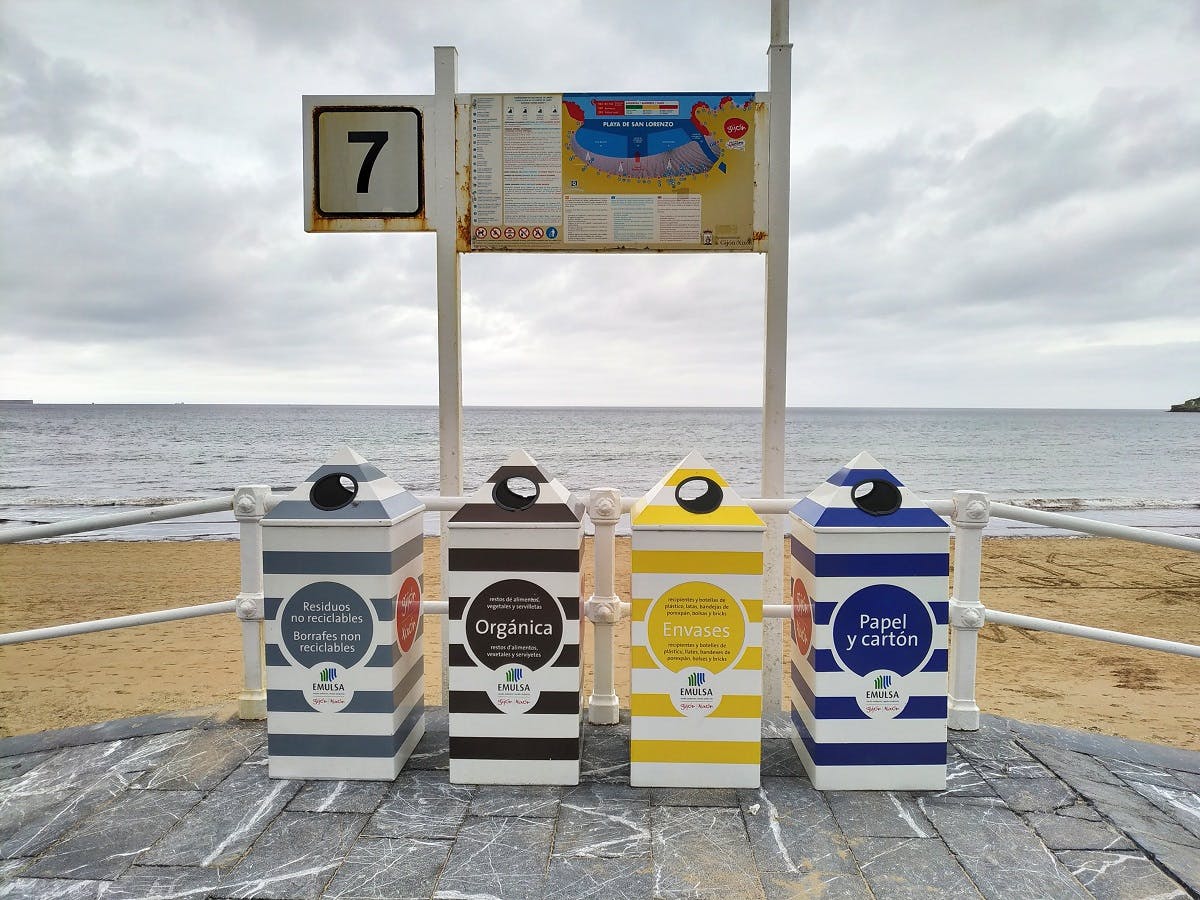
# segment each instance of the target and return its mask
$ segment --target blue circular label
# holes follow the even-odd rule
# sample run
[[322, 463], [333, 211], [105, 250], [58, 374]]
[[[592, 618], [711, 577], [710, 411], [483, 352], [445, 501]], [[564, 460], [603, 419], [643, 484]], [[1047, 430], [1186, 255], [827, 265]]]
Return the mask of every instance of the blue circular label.
[[834, 650], [845, 668], [861, 676], [880, 670], [885, 670], [904, 676], [916, 670], [930, 654], [933, 632], [933, 621], [927, 605], [909, 591], [896, 585], [871, 585], [858, 591], [841, 603], [834, 614], [832, 625]]
[[342, 584], [334, 582], [317, 582], [301, 588], [287, 602], [279, 616], [281, 638], [286, 650], [299, 665], [308, 668], [327, 662], [346, 668], [354, 666], [364, 658], [372, 645], [375, 625], [369, 605], [357, 592]]
[[546, 237], [549, 239], [556, 239], [558, 235], [558, 230], [555, 226], [550, 226], [546, 228]]

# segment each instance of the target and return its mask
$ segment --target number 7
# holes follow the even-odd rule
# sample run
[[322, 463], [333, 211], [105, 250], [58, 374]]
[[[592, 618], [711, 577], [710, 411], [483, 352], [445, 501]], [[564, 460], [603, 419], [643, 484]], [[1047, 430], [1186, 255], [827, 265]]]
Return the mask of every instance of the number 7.
[[385, 131], [349, 131], [348, 136], [348, 143], [368, 143], [372, 144], [365, 156], [358, 176], [356, 189], [357, 193], [368, 193], [371, 174], [376, 160], [381, 150], [388, 140], [389, 134]]

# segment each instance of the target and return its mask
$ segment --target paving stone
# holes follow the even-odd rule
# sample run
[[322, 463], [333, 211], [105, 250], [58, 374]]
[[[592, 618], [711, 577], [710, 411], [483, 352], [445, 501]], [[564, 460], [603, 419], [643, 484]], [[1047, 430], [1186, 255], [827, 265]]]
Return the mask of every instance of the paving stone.
[[561, 788], [553, 785], [489, 785], [478, 785], [471, 801], [469, 814], [473, 816], [519, 816], [527, 818], [553, 818], [557, 815]]
[[36, 776], [37, 768], [18, 779], [9, 779], [6, 784], [16, 781], [18, 789], [4, 796], [0, 788], [0, 858], [38, 855], [81, 821], [125, 792], [130, 782], [130, 775], [118, 772], [107, 772], [86, 781], [66, 780], [53, 787], [41, 780], [27, 793], [22, 793], [19, 789], [21, 783]]
[[189, 740], [179, 746], [138, 783], [146, 789], [169, 790], [210, 790], [218, 785], [252, 753], [263, 742], [263, 734], [260, 728], [230, 727], [193, 731]]
[[21, 776], [51, 756], [56, 751], [44, 750], [7, 757], [0, 757], [0, 779], [4, 779]]
[[936, 796], [974, 797], [997, 797], [996, 793], [986, 779], [982, 777], [969, 761], [953, 749], [948, 753], [947, 768], [947, 787], [945, 791], [936, 793]]
[[154, 844], [164, 833], [172, 828], [202, 798], [198, 792], [164, 792], [149, 794], [138, 792], [124, 794], [112, 803], [80, 824], [68, 837], [43, 853], [24, 874], [37, 877], [57, 877], [99, 880], [114, 880], [130, 867], [136, 856]]
[[650, 789], [652, 805], [656, 806], [699, 807], [716, 807], [735, 808], [740, 805], [737, 788], [698, 788], [654, 787]]
[[1159, 809], [1171, 816], [1195, 836], [1200, 837], [1200, 794], [1181, 787], [1172, 787], [1156, 784], [1134, 782], [1130, 785], [1135, 791]]
[[980, 895], [968, 876], [941, 840], [934, 838], [895, 838], [860, 837], [850, 839], [850, 844], [865, 879], [876, 897], [898, 900], [913, 898], [952, 898], [964, 900], [979, 900]]
[[365, 816], [342, 813], [309, 814], [283, 811], [270, 825], [239, 864], [230, 872], [225, 882], [212, 896], [235, 898], [265, 898], [269, 900], [315, 900], [321, 893], [357, 837], [365, 821]]
[[1028, 748], [1032, 755], [1053, 771], [1061, 779], [1078, 790], [1076, 781], [1124, 785], [1123, 781], [1097, 760], [1085, 754], [1060, 748], [1032, 745]]
[[102, 897], [107, 898], [108, 882], [60, 879], [26, 878], [18, 878], [0, 884], [0, 897], [4, 900], [98, 900]]
[[861, 875], [856, 871], [851, 873], [805, 872], [796, 873], [768, 872], [762, 873], [760, 877], [767, 900], [808, 900], [815, 897], [824, 900], [876, 900]]
[[644, 787], [635, 787], [625, 784], [602, 782], [582, 782], [578, 785], [564, 787], [561, 802], [586, 806], [605, 802], [634, 800], [649, 801], [651, 789]]
[[583, 751], [581, 762], [581, 781], [594, 781], [622, 783], [628, 784], [630, 776], [630, 733], [627, 727], [611, 726], [606, 728], [592, 727], [585, 732]]
[[826, 791], [824, 796], [842, 833], [847, 837], [888, 837], [905, 838], [909, 837], [928, 838], [935, 832], [920, 810], [913, 795], [906, 792], [884, 791]]
[[1079, 793], [1096, 808], [1100, 814], [1144, 847], [1149, 838], [1200, 848], [1200, 839], [1172, 817], [1166, 815], [1157, 807], [1128, 786], [1089, 782], [1076, 777], [1074, 786]]
[[1134, 849], [1134, 845], [1127, 837], [1104, 821], [1092, 821], [1046, 812], [1038, 812], [1028, 816], [1027, 820], [1047, 847], [1053, 850], [1121, 850]]
[[806, 781], [794, 779], [764, 779], [759, 791], [742, 791], [741, 798], [744, 820], [759, 871], [783, 873], [789, 876], [816, 873], [822, 877], [858, 872], [853, 857], [825, 798]]
[[410, 755], [404, 766], [404, 771], [421, 770], [428, 770], [449, 771], [449, 762], [448, 735], [443, 731], [431, 731], [428, 722], [429, 714], [427, 709], [427, 722], [426, 731]]
[[434, 840], [453, 840], [467, 815], [475, 790], [474, 786], [449, 784], [444, 774], [424, 771], [403, 772], [391, 786], [387, 794], [363, 829], [366, 835], [397, 838], [413, 837]]
[[1172, 771], [1170, 773], [1174, 779], [1178, 781], [1182, 786], [1197, 793], [1200, 793], [1200, 774], [1188, 772]]
[[742, 898], [765, 897], [764, 891], [755, 869], [755, 860], [740, 811], [735, 809], [709, 807], [693, 808], [655, 805], [651, 810], [651, 829], [654, 863], [654, 898]]
[[357, 840], [321, 897], [325, 900], [404, 900], [430, 897], [451, 848], [450, 842], [406, 838], [402, 839], [365, 837]]
[[204, 900], [219, 890], [225, 880], [219, 869], [188, 867], [134, 866], [110, 885], [102, 900], [145, 900], [150, 897], [174, 900]]
[[1020, 777], [1048, 777], [1051, 773], [1011, 739], [1002, 740], [980, 740], [963, 744], [954, 748], [955, 752], [968, 761], [982, 774], [989, 773], [1004, 776], [1014, 775]]
[[[1107, 769], [1121, 780], [1127, 783], [1136, 782], [1154, 784], [1182, 789], [1190, 787], [1185, 782], [1181, 781], [1179, 776], [1168, 770], [1131, 761], [1099, 758], [1098, 761]], [[1186, 776], [1192, 773], [1182, 773]], [[1200, 776], [1193, 776], [1199, 780]]]
[[984, 897], [1017, 900], [1024, 898], [1088, 899], [1088, 895], [1074, 878], [1058, 862], [1030, 827], [998, 800], [936, 797], [920, 801], [920, 806]]
[[18, 858], [14, 859], [0, 860], [0, 882], [14, 877], [31, 864], [32, 860], [27, 858]]
[[1200, 897], [1200, 854], [1195, 846], [1178, 844], [1153, 834], [1136, 835], [1137, 843], [1177, 880], [1186, 885], [1194, 893]]
[[807, 777], [803, 764], [789, 739], [767, 738], [762, 741], [762, 752], [761, 773], [762, 777]]
[[1150, 860], [1141, 854], [1091, 851], [1065, 851], [1057, 854], [1060, 860], [1095, 897], [1128, 900], [1187, 898], [1188, 894], [1180, 885], [1169, 878]]
[[1161, 745], [1147, 743], [1119, 737], [1058, 727], [1011, 721], [1011, 730], [1021, 745], [1034, 752], [1033, 745], [1065, 749], [1107, 760], [1125, 760], [1163, 769], [1189, 772], [1200, 774], [1200, 752]]
[[573, 856], [556, 856], [552, 858], [543, 896], [547, 900], [582, 900], [589, 897], [598, 900], [642, 900], [654, 896], [654, 865], [649, 853], [617, 859]]
[[437, 886], [435, 897], [458, 897], [462, 895], [489, 895], [517, 900], [527, 897], [540, 897], [545, 883], [553, 832], [552, 820], [493, 816], [468, 818], [460, 828]]
[[342, 812], [372, 814], [388, 792], [389, 783], [374, 781], [314, 781], [306, 784], [287, 806], [289, 810], [307, 812]]
[[227, 867], [237, 862], [303, 785], [301, 781], [270, 779], [263, 766], [241, 766], [198, 804], [154, 847], [138, 860], [141, 865]]
[[987, 777], [988, 782], [1009, 808], [1016, 812], [1049, 812], [1059, 808], [1073, 805], [1079, 800], [1074, 791], [1056, 777], [1040, 778], [1003, 778]]
[[553, 855], [605, 859], [647, 855], [651, 852], [650, 803], [644, 800], [613, 800], [588, 802], [586, 797], [563, 798], [555, 827]]
[[199, 726], [212, 719], [217, 708], [169, 714], [157, 714], [104, 722], [0, 739], [0, 757], [16, 756], [39, 751], [100, 744], [167, 732], [179, 731], [186, 732]]
[[794, 728], [790, 718], [790, 712], [778, 711], [770, 711], [763, 714], [761, 722], [761, 734], [763, 739], [784, 739], [789, 741]]

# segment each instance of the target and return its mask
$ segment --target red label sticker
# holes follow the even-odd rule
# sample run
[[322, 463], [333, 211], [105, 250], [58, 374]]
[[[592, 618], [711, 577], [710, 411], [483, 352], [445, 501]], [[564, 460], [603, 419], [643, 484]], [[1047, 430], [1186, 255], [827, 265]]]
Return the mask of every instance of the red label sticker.
[[409, 576], [404, 582], [397, 596], [395, 618], [397, 639], [402, 652], [408, 652], [412, 647], [419, 629], [421, 611], [420, 607], [421, 599], [420, 587], [416, 579]]
[[747, 132], [749, 127], [746, 121], [742, 119], [734, 117], [727, 120], [724, 126], [725, 133], [731, 138], [739, 138], [744, 137]]
[[811, 646], [813, 631], [813, 615], [812, 604], [801, 579], [797, 578], [793, 582], [792, 600], [793, 614], [793, 638], [801, 656], [807, 655]]

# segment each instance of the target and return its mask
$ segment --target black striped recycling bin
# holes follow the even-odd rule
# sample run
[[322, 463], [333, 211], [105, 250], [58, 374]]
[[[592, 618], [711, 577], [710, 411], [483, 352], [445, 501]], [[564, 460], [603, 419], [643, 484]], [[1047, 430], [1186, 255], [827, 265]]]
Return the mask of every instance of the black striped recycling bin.
[[532, 458], [518, 450], [476, 491], [448, 523], [449, 730], [450, 782], [458, 783], [535, 784], [578, 784], [580, 768], [580, 624], [582, 509], [559, 482], [548, 477]]
[[396, 777], [424, 731], [422, 615], [423, 503], [350, 449], [344, 447], [263, 518], [263, 550], [269, 775], [278, 778], [390, 780]]

